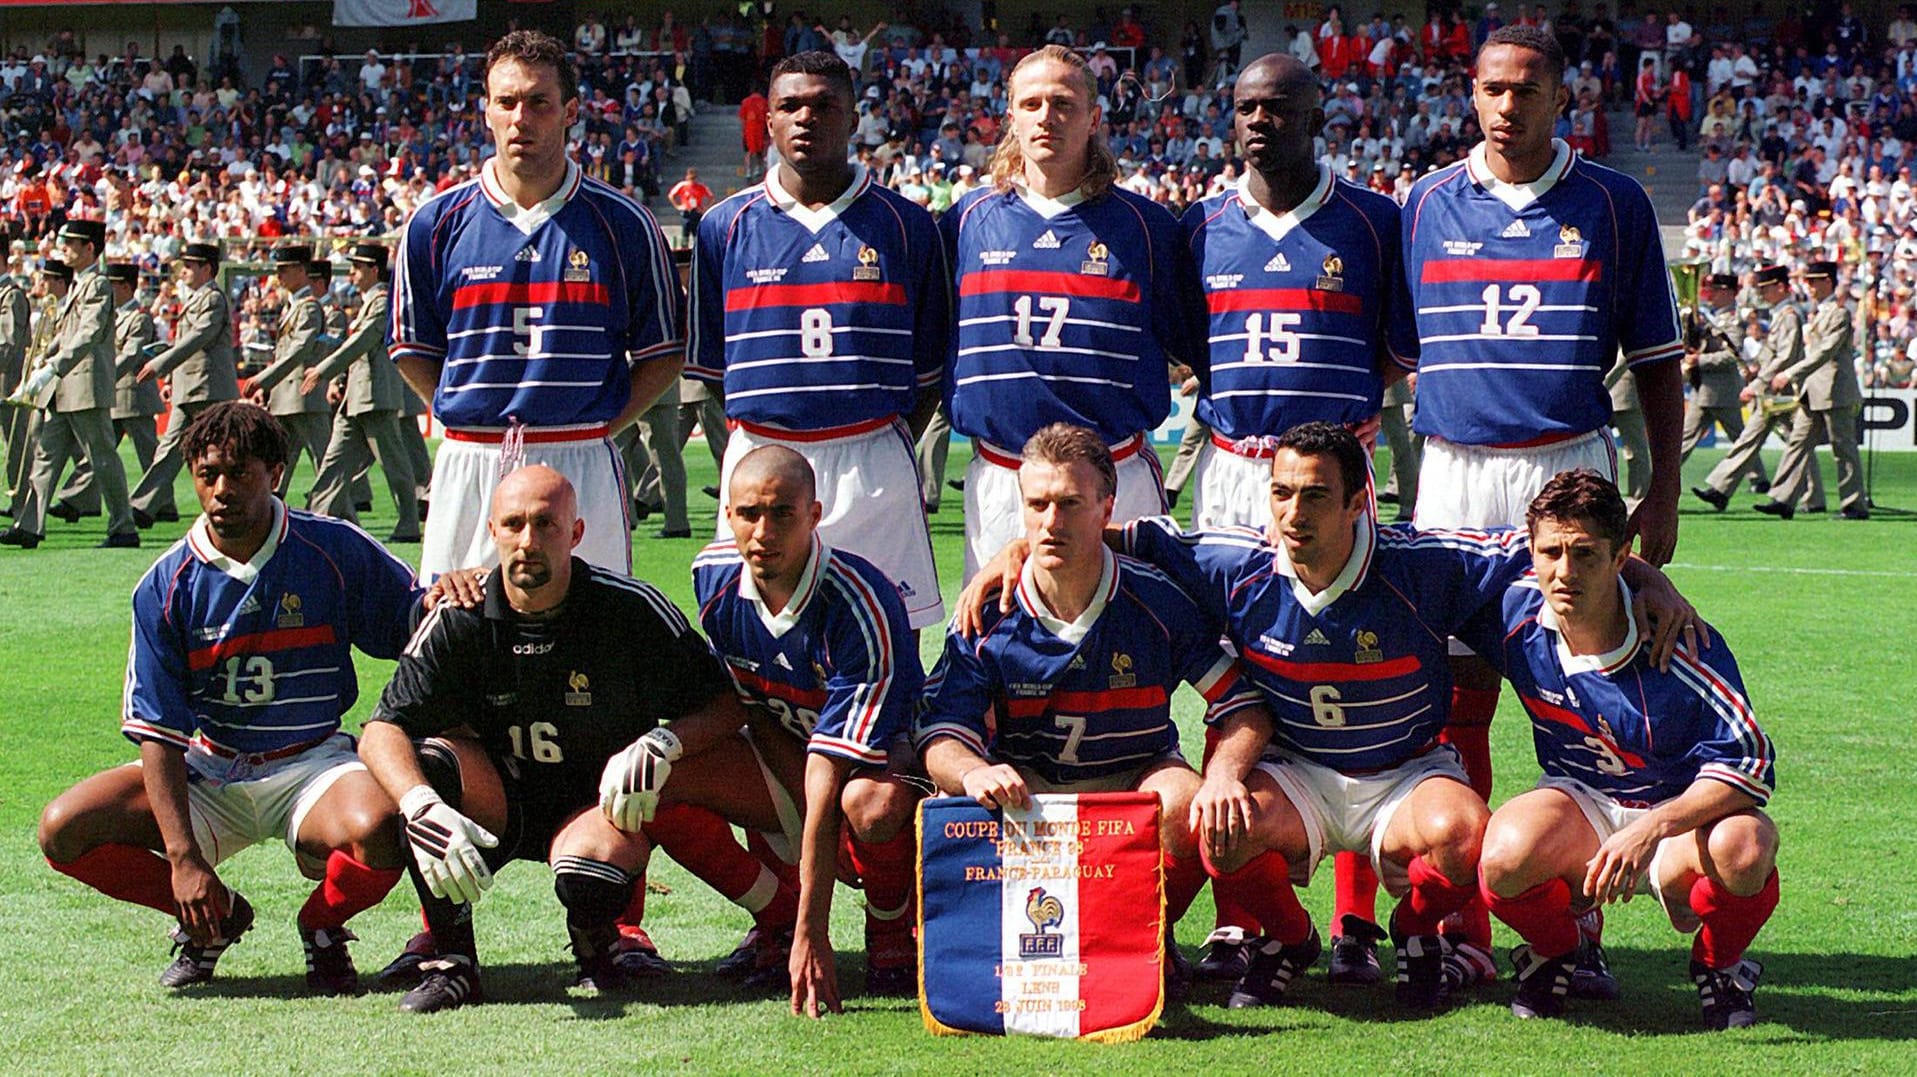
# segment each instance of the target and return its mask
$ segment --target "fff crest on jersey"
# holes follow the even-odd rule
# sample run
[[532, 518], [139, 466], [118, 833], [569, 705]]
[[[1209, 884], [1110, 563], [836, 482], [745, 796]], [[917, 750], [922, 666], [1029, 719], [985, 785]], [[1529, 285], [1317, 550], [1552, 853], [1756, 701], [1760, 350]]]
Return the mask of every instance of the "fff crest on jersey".
[[1110, 271], [1108, 262], [1109, 250], [1102, 241], [1092, 240], [1087, 249], [1087, 260], [1081, 263], [1081, 272], [1089, 275], [1108, 276]]
[[877, 281], [883, 278], [879, 264], [880, 254], [872, 247], [862, 244], [857, 255], [858, 265], [853, 270], [853, 280], [858, 281]]
[[564, 695], [563, 701], [566, 706], [579, 707], [591, 706], [592, 696], [589, 688], [590, 684], [588, 676], [582, 672], [574, 670], [570, 673], [567, 683], [569, 689]]
[[1316, 281], [1316, 288], [1322, 290], [1340, 292], [1344, 289], [1343, 275], [1344, 267], [1341, 257], [1335, 252], [1329, 252], [1324, 258], [1321, 269], [1321, 274]]
[[563, 273], [564, 281], [570, 283], [587, 282], [591, 280], [590, 261], [589, 257], [583, 249], [575, 248], [568, 256], [568, 266]]
[[1064, 905], [1057, 896], [1049, 894], [1043, 887], [1034, 887], [1029, 891], [1024, 913], [1033, 926], [1034, 934], [1019, 934], [1019, 956], [1027, 959], [1063, 956], [1064, 935], [1060, 933], [1048, 933], [1046, 929], [1059, 927], [1064, 921]]
[[1565, 225], [1560, 228], [1558, 245], [1554, 246], [1554, 258], [1581, 258], [1583, 254], [1583, 244], [1579, 229], [1570, 225]]
[[276, 623], [278, 628], [301, 628], [305, 623], [302, 609], [302, 601], [296, 593], [285, 592], [280, 600]]
[[1131, 656], [1123, 652], [1114, 652], [1111, 662], [1112, 672], [1109, 678], [1109, 687], [1113, 689], [1131, 688], [1136, 685], [1137, 677], [1132, 671], [1134, 663]]
[[1377, 634], [1370, 630], [1361, 630], [1356, 633], [1355, 640], [1356, 647], [1353, 662], [1362, 664], [1382, 662], [1383, 652], [1379, 649]]

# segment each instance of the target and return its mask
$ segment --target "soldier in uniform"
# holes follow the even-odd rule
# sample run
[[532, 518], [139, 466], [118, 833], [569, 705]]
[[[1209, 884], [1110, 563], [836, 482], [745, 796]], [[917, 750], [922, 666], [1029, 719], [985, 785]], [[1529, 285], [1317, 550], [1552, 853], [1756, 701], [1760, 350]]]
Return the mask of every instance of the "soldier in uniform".
[[1414, 515], [1419, 477], [1426, 438], [1412, 429], [1412, 421], [1415, 414], [1416, 373], [1395, 381], [1384, 390], [1380, 415], [1380, 430], [1391, 454], [1391, 477], [1377, 498], [1380, 503], [1398, 505], [1397, 522], [1408, 522]]
[[632, 425], [614, 437], [624, 459], [629, 483], [633, 484], [635, 519], [642, 520], [653, 512], [664, 512], [664, 525], [655, 538], [689, 538], [691, 533], [686, 513], [686, 475], [682, 452], [684, 441], [679, 429], [681, 385], [685, 379], [679, 379]]
[[21, 416], [19, 432], [21, 447], [17, 461], [10, 460], [11, 499], [6, 514], [10, 518], [17, 518], [30, 488], [29, 480], [34, 447], [38, 439], [42, 410], [26, 400], [28, 381], [40, 363], [55, 330], [59, 307], [71, 289], [74, 278], [73, 270], [60, 259], [49, 258], [42, 261], [30, 299], [29, 324], [21, 376], [9, 397], [7, 411]]
[[188, 291], [174, 328], [172, 345], [139, 368], [136, 381], [148, 384], [163, 376], [170, 380], [172, 411], [165, 433], [161, 436], [152, 461], [131, 494], [134, 520], [143, 529], [157, 521], [178, 521], [173, 484], [184, 463], [182, 444], [185, 430], [195, 416], [213, 404], [237, 398], [238, 392], [232, 328], [227, 297], [217, 281], [221, 255], [217, 244], [188, 243], [179, 258], [183, 281]]
[[61, 304], [51, 347], [26, 387], [30, 396], [57, 379], [54, 400], [41, 421], [26, 498], [13, 528], [0, 537], [0, 543], [31, 549], [43, 540], [47, 507], [76, 444], [94, 472], [108, 513], [108, 535], [102, 547], [137, 548], [140, 543], [129, 504], [126, 477], [114, 445], [111, 411], [114, 400], [114, 345], [115, 305], [111, 288], [100, 269], [99, 257], [105, 246], [105, 227], [102, 221], [69, 219], [59, 233], [69, 267], [74, 270], [74, 285]]
[[[1705, 433], [1714, 426], [1721, 428], [1728, 443], [1740, 438], [1744, 427], [1740, 394], [1745, 382], [1743, 358], [1744, 331], [1736, 310], [1737, 277], [1729, 272], [1706, 275], [1699, 293], [1704, 305], [1699, 314], [1699, 346], [1686, 352], [1684, 370], [1692, 391], [1687, 404], [1680, 460], [1687, 460]], [[1755, 462], [1758, 481], [1768, 487], [1760, 458]]]
[[1625, 476], [1623, 491], [1628, 503], [1634, 506], [1642, 499], [1649, 486], [1650, 474], [1650, 457], [1649, 440], [1645, 417], [1640, 405], [1636, 383], [1621, 352], [1604, 379], [1612, 401], [1612, 425], [1617, 430], [1619, 453]]
[[[330, 354], [348, 334], [349, 322], [345, 307], [330, 290], [334, 274], [331, 258], [322, 256], [308, 264], [310, 284], [322, 311], [322, 338], [320, 355]], [[351, 504], [356, 513], [370, 512], [372, 506], [370, 484], [368, 480], [373, 460], [369, 451], [351, 482]], [[345, 404], [347, 378], [342, 374], [330, 377], [326, 383], [325, 397], [335, 423]], [[308, 495], [308, 508], [317, 503], [317, 479], [314, 491]]]
[[[1801, 361], [1804, 354], [1802, 313], [1791, 299], [1788, 267], [1780, 264], [1760, 268], [1753, 277], [1762, 303], [1771, 310], [1770, 321], [1753, 380], [1740, 391], [1740, 401], [1757, 404], [1761, 394], [1778, 373]], [[1761, 450], [1771, 430], [1787, 421], [1788, 415], [1765, 415], [1759, 405], [1728, 452], [1709, 474], [1704, 485], [1691, 488], [1694, 495], [1721, 512], [1728, 504], [1729, 497], [1746, 473], [1762, 476]], [[1821, 479], [1812, 468], [1812, 481], [1800, 508], [1820, 512], [1823, 501]]]
[[[143, 471], [150, 466], [158, 440], [155, 419], [166, 410], [156, 381], [138, 382], [136, 374], [147, 358], [144, 350], [158, 338], [155, 322], [139, 300], [139, 267], [130, 263], [107, 264], [104, 272], [112, 288], [116, 309], [115, 340], [115, 398], [111, 410], [114, 444], [130, 439]], [[101, 500], [89, 466], [81, 459], [49, 510], [49, 515], [73, 523], [83, 516], [100, 516]]]
[[[31, 332], [30, 319], [31, 305], [25, 291], [9, 272], [0, 276], [0, 396], [10, 395], [18, 389], [25, 375], [25, 360]], [[0, 440], [4, 441], [6, 464], [0, 483], [6, 488], [11, 506], [23, 494], [22, 483], [30, 452], [29, 428], [31, 413], [26, 409], [0, 408]]]
[[381, 244], [366, 243], [356, 246], [350, 255], [352, 282], [362, 298], [359, 309], [333, 352], [306, 370], [299, 388], [303, 395], [344, 373], [346, 379], [341, 405], [333, 420], [331, 433], [308, 506], [313, 511], [357, 522], [352, 486], [369, 452], [376, 452], [398, 510], [398, 522], [388, 542], [418, 542], [420, 537], [415, 481], [399, 426], [402, 380], [385, 347], [390, 305], [386, 269], [391, 253]]
[[1852, 312], [1836, 289], [1836, 262], [1816, 261], [1808, 264], [1803, 276], [1815, 310], [1803, 333], [1802, 359], [1771, 376], [1770, 389], [1779, 393], [1800, 386], [1800, 408], [1793, 414], [1790, 432], [1769, 500], [1754, 506], [1759, 512], [1788, 519], [1795, 515], [1795, 500], [1819, 469], [1814, 450], [1819, 441], [1828, 441], [1836, 461], [1842, 518], [1850, 521], [1868, 519], [1856, 433], [1857, 416], [1863, 402], [1855, 371]]
[[330, 428], [323, 384], [308, 391], [303, 388], [305, 372], [322, 358], [320, 337], [323, 327], [323, 313], [312, 291], [309, 264], [314, 259], [311, 247], [302, 245], [276, 247], [271, 256], [279, 286], [285, 297], [275, 336], [272, 362], [251, 381], [253, 394], [285, 428], [292, 439], [292, 450], [277, 493], [285, 501], [300, 451], [306, 451], [317, 469], [324, 455]]

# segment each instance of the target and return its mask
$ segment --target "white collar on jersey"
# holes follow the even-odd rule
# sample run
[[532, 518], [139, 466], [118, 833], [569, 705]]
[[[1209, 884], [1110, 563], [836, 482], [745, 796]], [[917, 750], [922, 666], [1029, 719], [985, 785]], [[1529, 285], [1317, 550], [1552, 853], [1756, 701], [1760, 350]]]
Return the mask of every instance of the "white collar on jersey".
[[1085, 199], [1081, 189], [1075, 189], [1057, 198], [1052, 198], [1032, 192], [1026, 185], [1021, 177], [1015, 177], [1011, 181], [1016, 196], [1026, 205], [1041, 216], [1047, 219], [1054, 218], [1082, 203]]
[[1626, 665], [1637, 651], [1640, 639], [1635, 618], [1630, 615], [1633, 597], [1632, 593], [1620, 575], [1618, 586], [1626, 616], [1627, 630], [1623, 640], [1617, 648], [1604, 653], [1587, 655], [1574, 654], [1568, 647], [1561, 630], [1561, 624], [1547, 597], [1540, 606], [1537, 618], [1540, 627], [1552, 633], [1559, 661], [1565, 674], [1594, 673], [1607, 675]]
[[1506, 183], [1492, 174], [1486, 162], [1483, 142], [1472, 148], [1467, 155], [1466, 167], [1472, 180], [1488, 192], [1515, 211], [1521, 211], [1548, 192], [1568, 171], [1574, 157], [1568, 143], [1555, 138], [1551, 141], [1555, 152], [1552, 162], [1538, 179], [1524, 184]]
[[1307, 197], [1295, 207], [1283, 213], [1275, 213], [1260, 205], [1249, 192], [1248, 183], [1249, 173], [1241, 178], [1235, 186], [1241, 206], [1249, 221], [1275, 241], [1282, 241], [1288, 233], [1309, 218], [1328, 199], [1333, 183], [1332, 171], [1321, 162], [1318, 166], [1319, 181]]
[[816, 233], [843, 213], [860, 194], [864, 193], [870, 176], [863, 165], [855, 163], [851, 182], [843, 193], [831, 203], [815, 208], [801, 204], [795, 196], [786, 191], [778, 181], [778, 168], [768, 168], [764, 185], [768, 199], [776, 209], [785, 213], [803, 225], [810, 231]]
[[206, 565], [242, 583], [251, 584], [275, 553], [288, 529], [288, 516], [286, 506], [276, 497], [273, 501], [274, 520], [265, 542], [249, 561], [239, 562], [230, 559], [214, 546], [207, 516], [203, 512], [188, 532], [187, 539], [191, 551]]
[[761, 622], [771, 636], [776, 639], [780, 638], [795, 625], [816, 592], [829, 549], [815, 532], [806, 564], [793, 595], [777, 615], [770, 614], [749, 567], [742, 566], [738, 587], [738, 594], [753, 604]]
[[1066, 622], [1055, 617], [1039, 593], [1032, 563], [1028, 558], [1022, 570], [1018, 587], [1019, 601], [1029, 615], [1035, 618], [1046, 631], [1063, 641], [1075, 646], [1082, 642], [1105, 609], [1116, 590], [1118, 573], [1115, 554], [1101, 546], [1101, 574], [1092, 601], [1074, 621]]
[[1301, 581], [1281, 539], [1273, 543], [1277, 571], [1292, 582], [1292, 594], [1300, 606], [1315, 617], [1345, 593], [1361, 585], [1368, 570], [1375, 546], [1375, 523], [1370, 513], [1364, 512], [1354, 526], [1354, 544], [1347, 561], [1337, 576], [1324, 590], [1314, 593]]
[[554, 195], [530, 207], [521, 207], [504, 193], [493, 174], [498, 158], [494, 156], [488, 158], [480, 169], [480, 188], [499, 215], [524, 234], [529, 236], [564, 207], [581, 185], [582, 174], [578, 165], [568, 158], [566, 174]]

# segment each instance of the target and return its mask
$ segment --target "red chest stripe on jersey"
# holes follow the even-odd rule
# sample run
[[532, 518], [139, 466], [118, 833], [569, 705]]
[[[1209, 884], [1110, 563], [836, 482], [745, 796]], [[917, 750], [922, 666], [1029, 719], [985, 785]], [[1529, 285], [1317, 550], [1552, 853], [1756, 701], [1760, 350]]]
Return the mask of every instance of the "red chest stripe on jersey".
[[1563, 725], [1590, 736], [1600, 737], [1605, 745], [1624, 762], [1635, 769], [1646, 766], [1643, 757], [1623, 749], [1611, 737], [1603, 737], [1577, 713], [1530, 696], [1520, 696], [1525, 707], [1535, 717], [1557, 724]]
[[1355, 294], [1311, 289], [1229, 289], [1208, 293], [1207, 302], [1211, 314], [1244, 311], [1325, 311], [1357, 315], [1363, 312], [1363, 298]]
[[258, 654], [292, 650], [306, 647], [332, 645], [337, 639], [334, 625], [325, 624], [311, 627], [292, 629], [274, 629], [261, 632], [228, 637], [210, 646], [189, 651], [189, 668], [197, 672], [213, 667], [226, 657], [237, 654]]
[[1006, 704], [1011, 716], [1017, 718], [1037, 717], [1051, 710], [1067, 713], [1097, 714], [1108, 711], [1141, 709], [1164, 706], [1168, 700], [1163, 686], [1148, 685], [1125, 689], [1082, 691], [1055, 691], [1049, 697], [1012, 699]]
[[780, 699], [816, 710], [825, 706], [829, 694], [823, 690], [809, 690], [793, 685], [768, 679], [732, 665], [731, 671], [740, 685], [750, 691]]
[[727, 312], [775, 307], [813, 307], [844, 303], [871, 303], [900, 306], [906, 305], [907, 299], [903, 285], [895, 283], [831, 281], [811, 284], [783, 284], [735, 287], [726, 291], [725, 308]]
[[1012, 270], [985, 270], [965, 274], [960, 283], [960, 296], [1014, 292], [1032, 292], [1114, 299], [1136, 302], [1141, 298], [1137, 285], [1133, 281], [1062, 271]]
[[1413, 674], [1422, 667], [1416, 656], [1407, 656], [1377, 663], [1295, 662], [1266, 655], [1253, 650], [1247, 650], [1244, 656], [1260, 667], [1296, 681], [1328, 682], [1369, 681], [1385, 680]]
[[453, 306], [455, 310], [501, 303], [527, 304], [574, 303], [605, 305], [608, 301], [608, 293], [604, 284], [589, 282], [534, 282], [530, 283], [491, 282], [459, 286], [454, 293]]
[[1602, 275], [1602, 262], [1577, 259], [1479, 259], [1456, 259], [1428, 262], [1423, 266], [1421, 279], [1424, 283], [1566, 281], [1598, 282]]

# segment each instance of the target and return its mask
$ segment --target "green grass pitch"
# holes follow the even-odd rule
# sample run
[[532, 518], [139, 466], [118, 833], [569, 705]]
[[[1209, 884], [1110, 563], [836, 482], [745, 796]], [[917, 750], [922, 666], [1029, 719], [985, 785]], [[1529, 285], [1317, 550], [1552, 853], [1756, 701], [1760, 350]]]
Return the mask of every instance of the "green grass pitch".
[[[1757, 1028], [1725, 1036], [1698, 1031], [1696, 993], [1685, 978], [1686, 946], [1648, 900], [1612, 909], [1606, 941], [1626, 996], [1614, 1005], [1576, 1004], [1567, 1023], [1520, 1023], [1506, 1011], [1509, 983], [1495, 984], [1436, 1018], [1405, 1019], [1380, 991], [1330, 989], [1316, 971], [1281, 1009], [1228, 1013], [1215, 989], [1166, 1019], [1146, 1042], [1122, 1046], [927, 1036], [913, 1002], [848, 999], [847, 1014], [816, 1024], [788, 1017], [783, 1000], [740, 996], [708, 972], [744, 930], [746, 918], [661, 857], [651, 876], [672, 890], [649, 901], [648, 928], [680, 972], [626, 1001], [571, 997], [562, 918], [542, 866], [514, 864], [476, 912], [489, 1004], [427, 1019], [401, 1016], [390, 993], [345, 1000], [305, 999], [293, 914], [307, 890], [282, 847], [245, 852], [222, 870], [260, 909], [260, 925], [223, 959], [215, 985], [173, 997], [155, 982], [168, 957], [164, 921], [151, 912], [116, 904], [45, 868], [33, 839], [39, 809], [72, 781], [136, 755], [116, 730], [131, 585], [186, 524], [159, 526], [143, 551], [94, 551], [102, 523], [57, 524], [39, 552], [0, 551], [0, 943], [0, 1069], [14, 1072], [263, 1073], [789, 1072], [1320, 1071], [1395, 1073], [1721, 1072], [1917, 1073], [1917, 907], [1903, 873], [1917, 847], [1917, 808], [1909, 739], [1917, 707], [1917, 651], [1910, 639], [1917, 571], [1917, 454], [1876, 459], [1877, 518], [1864, 525], [1804, 516], [1787, 525], [1750, 512], [1748, 494], [1720, 516], [1687, 499], [1673, 578], [1735, 646], [1759, 717], [1779, 746], [1782, 905], [1752, 951], [1766, 965]], [[361, 971], [376, 971], [418, 925], [406, 884], [383, 905], [355, 920]], [[690, 608], [688, 565], [699, 540], [653, 540], [657, 517], [638, 528], [636, 570]], [[1529, 787], [1536, 775], [1526, 728], [1507, 695], [1494, 735], [1500, 800]], [[852, 993], [863, 975], [857, 894], [844, 890], [834, 905], [842, 986]], [[959, 495], [932, 522], [948, 599], [955, 592], [960, 555]], [[694, 533], [710, 534], [714, 504], [697, 491], [715, 476], [697, 444], [689, 454]], [[356, 730], [391, 667], [361, 657], [361, 699], [347, 723]], [[1191, 953], [1209, 928], [1209, 898], [1202, 896], [1178, 934]], [[1306, 897], [1320, 919], [1329, 915], [1328, 869]], [[393, 520], [382, 489], [368, 530], [384, 535]], [[1183, 691], [1178, 706], [1195, 749], [1195, 695]], [[1702, 452], [1686, 469], [1694, 482], [1716, 457]]]

